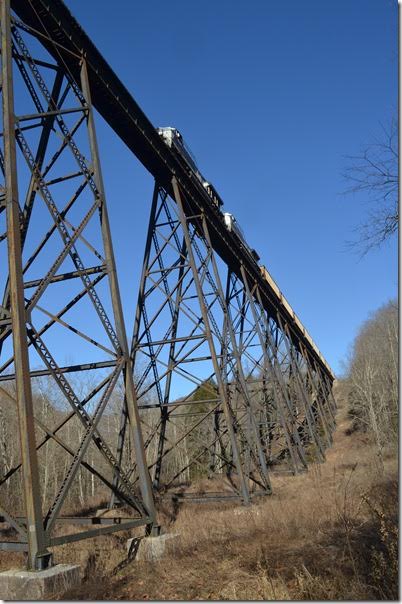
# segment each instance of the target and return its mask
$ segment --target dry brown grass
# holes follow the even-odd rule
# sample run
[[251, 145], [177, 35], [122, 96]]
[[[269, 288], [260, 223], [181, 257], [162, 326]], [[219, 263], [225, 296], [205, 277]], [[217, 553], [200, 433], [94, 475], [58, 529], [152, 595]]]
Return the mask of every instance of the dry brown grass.
[[178, 510], [165, 505], [161, 513], [167, 530], [179, 536], [169, 544], [168, 557], [157, 562], [132, 562], [116, 572], [112, 572], [124, 558], [126, 535], [119, 534], [59, 548], [56, 561], [78, 561], [82, 564], [84, 580], [80, 588], [63, 595], [63, 599], [184, 600], [333, 600], [397, 599], [397, 462], [393, 455], [379, 460], [367, 436], [355, 432], [347, 436], [349, 422], [345, 408], [341, 406], [333, 447], [329, 450], [325, 464], [311, 466], [310, 472], [297, 476], [272, 476], [274, 494], [247, 508], [237, 505], [213, 503], [180, 505]]

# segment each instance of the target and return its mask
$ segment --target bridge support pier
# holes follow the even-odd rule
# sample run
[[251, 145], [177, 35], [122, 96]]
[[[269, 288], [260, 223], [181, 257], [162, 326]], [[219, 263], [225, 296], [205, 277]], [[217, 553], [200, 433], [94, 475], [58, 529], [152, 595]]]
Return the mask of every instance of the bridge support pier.
[[2, 599], [14, 601], [28, 601], [45, 600], [52, 599], [55, 595], [60, 596], [68, 590], [79, 585], [81, 580], [80, 573], [80, 566], [76, 565], [60, 564], [41, 571], [9, 570], [0, 573], [0, 592]]
[[127, 544], [127, 558], [132, 558], [137, 562], [152, 562], [165, 558], [168, 553], [168, 545], [178, 537], [178, 535], [174, 533], [166, 533], [157, 537], [144, 537], [144, 539], [128, 539]]
[[135, 559], [135, 561], [155, 561], [167, 557], [169, 549], [171, 545], [178, 536], [178, 534], [172, 533], [166, 533], [158, 536], [150, 536], [140, 539], [136, 538], [132, 538], [127, 541], [127, 553], [128, 559]]

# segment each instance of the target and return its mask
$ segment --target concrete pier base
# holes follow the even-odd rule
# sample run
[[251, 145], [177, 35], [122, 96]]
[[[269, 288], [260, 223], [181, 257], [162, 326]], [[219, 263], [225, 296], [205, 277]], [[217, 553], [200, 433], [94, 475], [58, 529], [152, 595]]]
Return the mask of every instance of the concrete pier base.
[[20, 600], [45, 600], [50, 598], [55, 595], [60, 595], [80, 583], [80, 574], [78, 565], [58, 564], [42, 571], [12, 570], [5, 571], [0, 573], [0, 599], [8, 601]]
[[176, 534], [166, 534], [154, 537], [147, 537], [140, 539], [135, 538], [127, 540], [127, 556], [134, 555], [133, 550], [138, 546], [135, 556], [135, 561], [154, 561], [165, 557], [167, 553], [167, 544], [171, 542], [179, 536]]

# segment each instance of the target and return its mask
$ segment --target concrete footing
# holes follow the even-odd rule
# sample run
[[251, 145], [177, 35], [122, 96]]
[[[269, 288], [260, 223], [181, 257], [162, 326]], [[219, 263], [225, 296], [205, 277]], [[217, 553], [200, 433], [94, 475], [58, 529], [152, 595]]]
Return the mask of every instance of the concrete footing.
[[140, 539], [135, 538], [127, 540], [127, 554], [132, 556], [132, 550], [138, 547], [135, 556], [135, 561], [154, 561], [165, 557], [167, 553], [167, 544], [171, 542], [179, 536], [176, 534], [166, 534], [168, 533], [155, 537], [147, 537]]
[[59, 564], [42, 571], [12, 570], [5, 571], [0, 573], [0, 599], [5, 600], [46, 600], [55, 595], [60, 595], [80, 583], [80, 567], [76, 565]]

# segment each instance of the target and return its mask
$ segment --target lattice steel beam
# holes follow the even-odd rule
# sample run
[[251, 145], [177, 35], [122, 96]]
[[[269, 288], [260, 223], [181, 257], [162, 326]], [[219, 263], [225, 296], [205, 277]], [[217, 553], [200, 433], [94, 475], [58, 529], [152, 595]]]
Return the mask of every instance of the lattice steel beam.
[[[65, 542], [93, 536], [93, 531], [62, 537], [53, 534], [62, 512], [69, 504], [69, 495], [83, 472], [89, 473], [104, 495], [112, 492], [133, 510], [132, 526], [143, 525], [149, 532], [157, 523], [150, 477], [147, 466], [116, 270], [97, 143], [87, 66], [84, 57], [75, 57], [81, 80], [78, 86], [67, 69], [42, 50], [32, 38], [11, 16], [9, 0], [1, 2], [2, 68], [2, 132], [1, 167], [4, 177], [2, 212], [1, 258], [8, 261], [9, 270], [1, 273], [2, 301], [0, 312], [0, 379], [4, 384], [0, 391], [0, 404], [9, 424], [19, 426], [19, 459], [4, 460], [0, 480], [0, 498], [12, 492], [23, 495], [24, 508], [17, 518], [1, 505], [2, 516], [19, 535], [20, 542], [14, 549], [28, 551], [28, 568], [39, 569], [52, 562], [48, 547]], [[115, 437], [108, 429], [111, 413], [126, 416], [129, 436], [124, 461]], [[54, 391], [52, 404], [53, 426], [43, 419], [35, 399], [39, 379], [46, 379], [46, 389]], [[50, 450], [63, 458], [64, 472], [59, 476], [51, 494], [43, 480]], [[130, 479], [129, 470], [135, 460], [138, 476], [138, 486]], [[66, 351], [82, 361], [67, 365], [62, 361]], [[90, 376], [91, 384], [85, 385], [80, 377], [85, 370]], [[74, 444], [68, 440], [72, 430], [76, 436]]]

